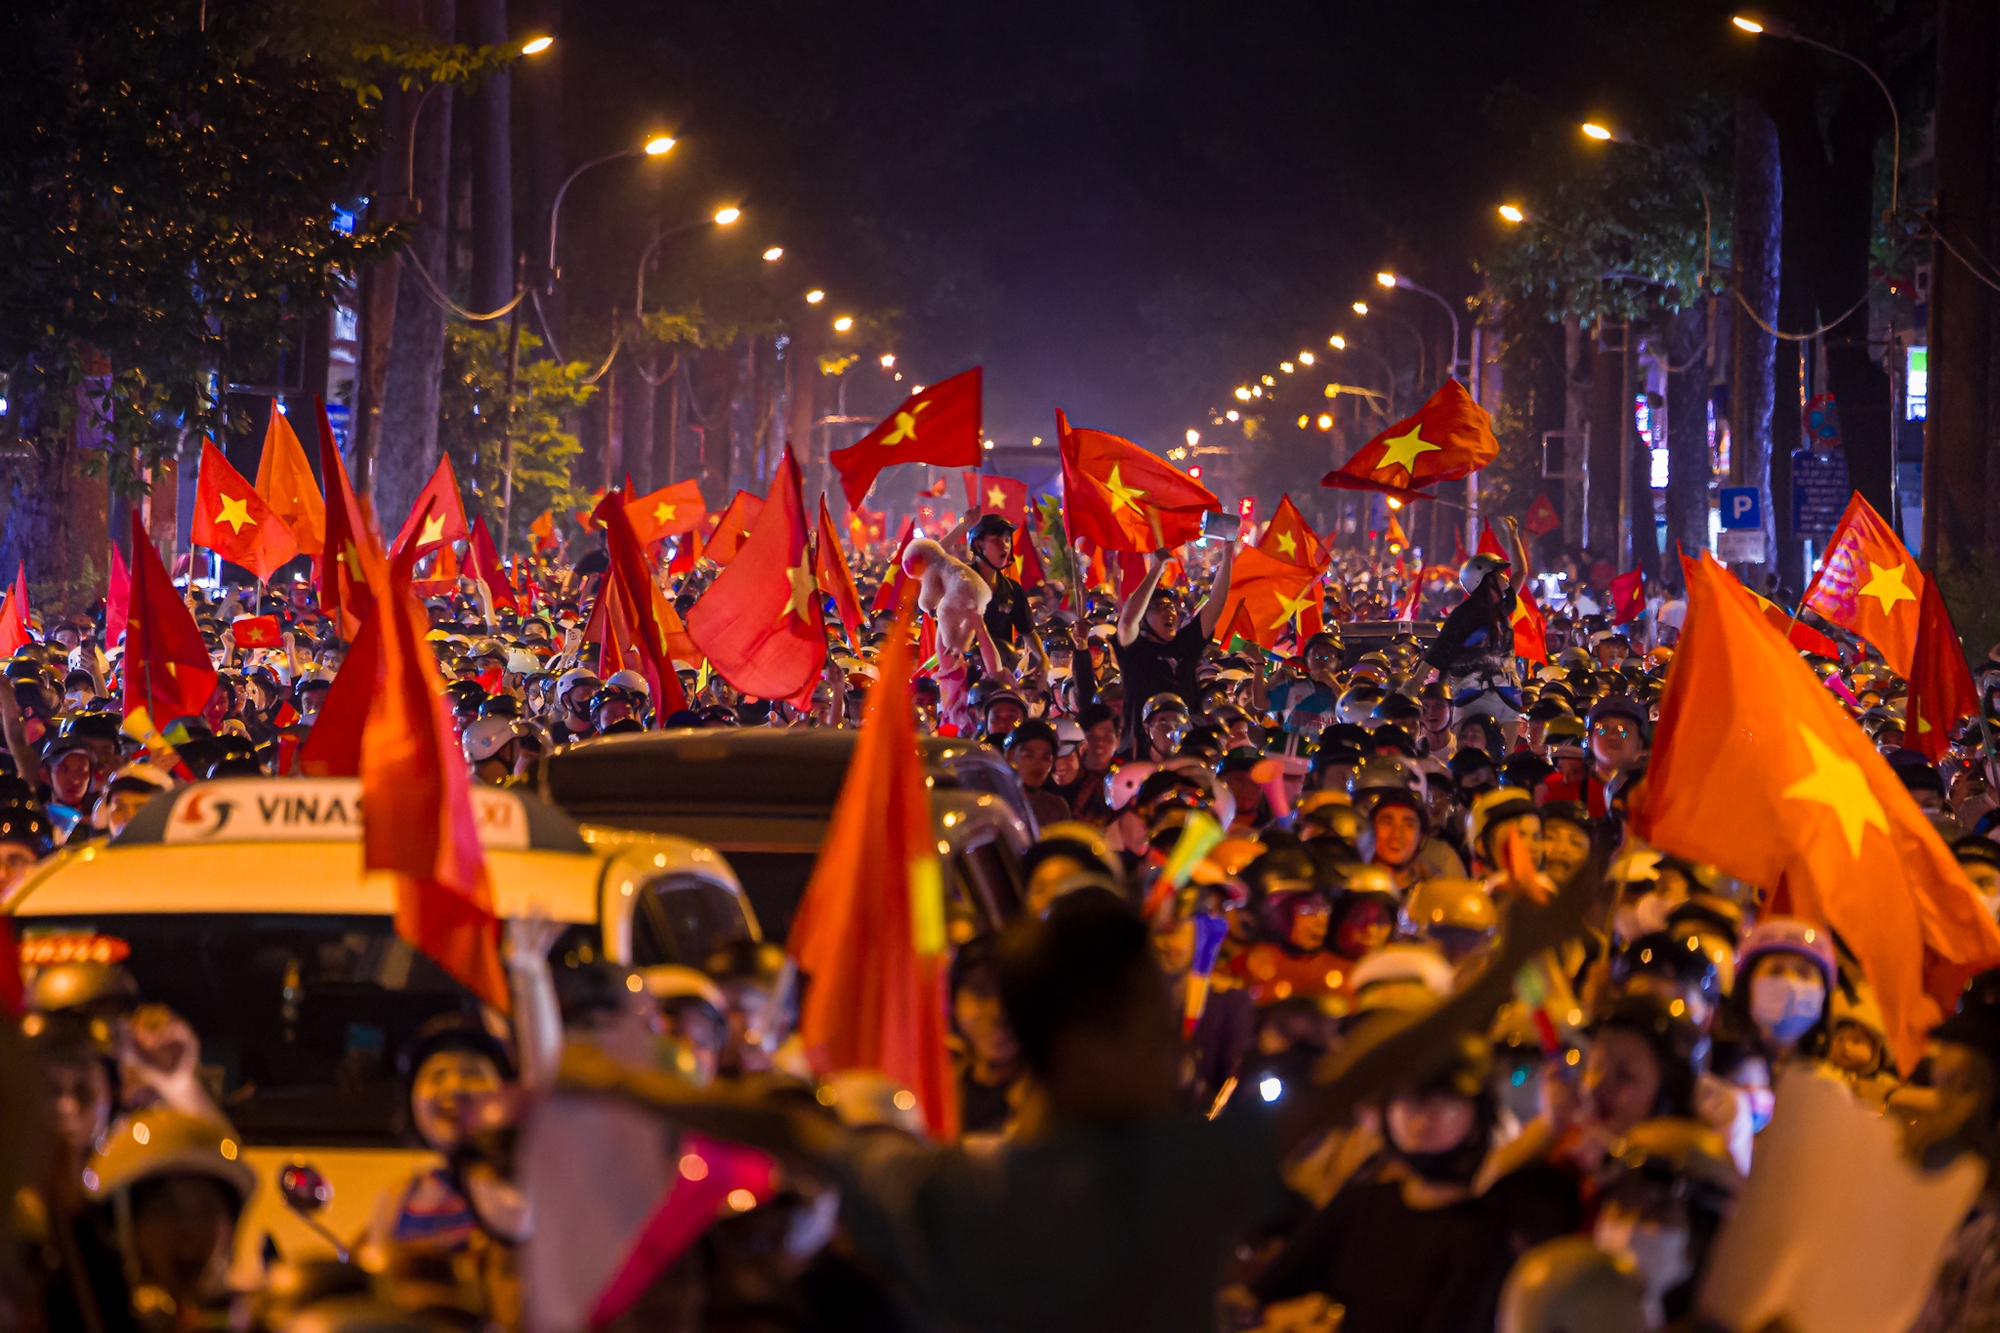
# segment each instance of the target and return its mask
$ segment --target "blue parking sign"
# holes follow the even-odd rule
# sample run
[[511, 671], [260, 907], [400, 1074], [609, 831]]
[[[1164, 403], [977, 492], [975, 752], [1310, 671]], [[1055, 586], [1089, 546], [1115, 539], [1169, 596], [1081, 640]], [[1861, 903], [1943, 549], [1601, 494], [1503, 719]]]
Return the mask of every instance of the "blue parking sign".
[[1759, 529], [1762, 525], [1760, 489], [1752, 486], [1719, 489], [1720, 527], [1725, 530]]

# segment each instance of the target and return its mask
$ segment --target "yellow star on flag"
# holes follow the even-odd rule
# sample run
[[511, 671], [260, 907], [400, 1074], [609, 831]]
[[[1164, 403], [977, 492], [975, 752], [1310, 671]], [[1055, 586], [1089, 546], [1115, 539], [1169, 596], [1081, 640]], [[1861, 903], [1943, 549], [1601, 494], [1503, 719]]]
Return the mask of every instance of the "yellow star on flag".
[[445, 519], [440, 515], [434, 514], [426, 517], [418, 538], [418, 546], [442, 542], [445, 526]]
[[662, 502], [655, 507], [654, 515], [656, 522], [664, 523], [674, 520], [676, 512], [676, 505]]
[[1413, 473], [1413, 465], [1417, 457], [1424, 452], [1439, 451], [1440, 447], [1422, 440], [1421, 425], [1413, 427], [1408, 434], [1390, 438], [1384, 442], [1384, 451], [1374, 470], [1379, 472], [1393, 466], [1402, 467], [1406, 473]]
[[1006, 501], [1006, 493], [996, 486], [986, 492], [986, 498], [988, 505], [996, 509], [1004, 508]]
[[1901, 563], [1885, 568], [1868, 561], [1872, 579], [1859, 591], [1858, 596], [1871, 596], [1878, 599], [1884, 614], [1891, 613], [1897, 602], [1905, 600], [1916, 602], [1918, 596], [1908, 588], [1904, 578], [1907, 565]]
[[1280, 594], [1281, 614], [1268, 628], [1275, 629], [1283, 626], [1298, 617], [1306, 607], [1310, 605], [1315, 589], [1310, 584], [1295, 598], [1288, 598]]
[[909, 411], [898, 411], [895, 415], [895, 428], [880, 441], [884, 447], [895, 446], [907, 440], [917, 440], [916, 422], [915, 417], [931, 404], [927, 401], [916, 403]]
[[786, 606], [780, 615], [780, 623], [784, 621], [787, 615], [795, 615], [803, 622], [809, 623], [812, 598], [818, 593], [818, 586], [809, 561], [804, 560], [802, 555], [802, 562], [799, 566], [787, 568], [786, 574], [790, 584], [790, 595]]
[[1103, 484], [1110, 493], [1113, 513], [1124, 507], [1137, 507], [1137, 500], [1147, 494], [1144, 490], [1127, 486], [1122, 482], [1119, 465], [1114, 464]]
[[221, 508], [214, 520], [217, 524], [226, 523], [231, 524], [234, 532], [239, 535], [245, 525], [255, 525], [247, 509], [247, 497], [240, 499], [233, 499], [225, 494], [221, 496]]
[[1811, 756], [1814, 772], [1788, 785], [1781, 794], [1787, 799], [1808, 800], [1827, 806], [1837, 818], [1851, 857], [1858, 860], [1864, 829], [1871, 826], [1885, 835], [1889, 830], [1886, 814], [1857, 763], [1843, 756], [1806, 725], [1798, 723], [1798, 730]]
[[1287, 556], [1296, 555], [1297, 545], [1295, 536], [1288, 531], [1277, 534], [1275, 543], [1280, 553]]

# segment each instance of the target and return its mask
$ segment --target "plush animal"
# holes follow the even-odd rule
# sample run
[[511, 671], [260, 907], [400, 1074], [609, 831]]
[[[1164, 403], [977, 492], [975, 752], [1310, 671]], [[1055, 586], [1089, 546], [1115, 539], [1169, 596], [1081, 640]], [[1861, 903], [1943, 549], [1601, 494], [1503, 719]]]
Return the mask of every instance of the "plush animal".
[[963, 653], [973, 641], [976, 621], [981, 617], [992, 596], [991, 588], [969, 565], [952, 557], [937, 541], [921, 537], [908, 543], [901, 562], [905, 574], [919, 579], [918, 608], [934, 618], [938, 627], [938, 645]]

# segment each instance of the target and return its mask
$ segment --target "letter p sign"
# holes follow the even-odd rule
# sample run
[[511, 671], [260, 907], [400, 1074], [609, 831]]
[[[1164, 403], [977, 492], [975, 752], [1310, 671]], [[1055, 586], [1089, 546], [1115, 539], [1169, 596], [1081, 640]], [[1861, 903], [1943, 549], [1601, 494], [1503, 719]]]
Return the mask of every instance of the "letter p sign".
[[1719, 492], [1720, 526], [1723, 530], [1761, 529], [1761, 498], [1758, 488], [1750, 487], [1721, 488]]

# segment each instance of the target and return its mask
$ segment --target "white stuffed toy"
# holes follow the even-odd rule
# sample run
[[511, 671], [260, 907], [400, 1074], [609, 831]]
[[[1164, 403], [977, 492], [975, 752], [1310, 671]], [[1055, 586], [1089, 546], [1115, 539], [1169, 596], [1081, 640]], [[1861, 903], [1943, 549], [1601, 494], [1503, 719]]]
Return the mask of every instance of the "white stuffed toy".
[[937, 541], [921, 537], [908, 543], [901, 560], [904, 574], [921, 579], [917, 607], [937, 620], [939, 647], [964, 652], [973, 641], [976, 621], [981, 617], [992, 596], [990, 587], [969, 565], [952, 557]]

